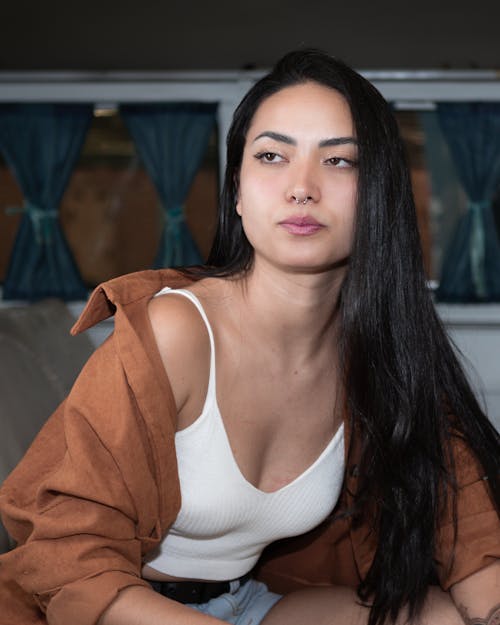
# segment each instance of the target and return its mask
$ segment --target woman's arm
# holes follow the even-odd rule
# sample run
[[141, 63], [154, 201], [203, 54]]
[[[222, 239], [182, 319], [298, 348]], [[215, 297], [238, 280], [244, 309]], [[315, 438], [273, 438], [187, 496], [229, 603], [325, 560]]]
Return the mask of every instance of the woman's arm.
[[467, 625], [500, 625], [500, 559], [495, 563], [469, 576], [462, 581], [453, 585], [450, 592], [457, 607]]
[[137, 586], [125, 588], [110, 605], [100, 618], [97, 625], [166, 625], [171, 623], [177, 625], [221, 625], [223, 621], [203, 613], [165, 597], [148, 588]]
[[[162, 464], [154, 463], [154, 448], [144, 421], [158, 402], [161, 393], [155, 386], [155, 377], [144, 356], [135, 349], [134, 355], [141, 366], [126, 372], [116, 350], [116, 339], [111, 339], [96, 351], [82, 371], [67, 400], [49, 420], [21, 462], [3, 484], [0, 493], [0, 507], [7, 529], [19, 544], [17, 548], [1, 556], [2, 582], [16, 584], [32, 604], [34, 600], [47, 615], [47, 623], [95, 624], [108, 607], [125, 588], [141, 585], [151, 596], [155, 596], [146, 581], [141, 579], [142, 553], [158, 545], [163, 530], [175, 516], [179, 499], [174, 464], [173, 427], [167, 409], [174, 402], [167, 397], [162, 404], [164, 411], [153, 431], [162, 450]], [[148, 377], [150, 392], [141, 401], [148, 409], [147, 413], [140, 412], [130, 387], [142, 388], [136, 379], [140, 376]]]

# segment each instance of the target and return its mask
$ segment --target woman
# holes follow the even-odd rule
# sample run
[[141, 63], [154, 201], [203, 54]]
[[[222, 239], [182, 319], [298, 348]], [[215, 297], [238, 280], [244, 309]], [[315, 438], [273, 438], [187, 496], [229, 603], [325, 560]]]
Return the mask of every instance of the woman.
[[339, 62], [316, 50], [292, 52], [250, 90], [236, 111], [228, 139], [228, 160], [219, 226], [208, 267], [182, 271], [145, 272], [113, 280], [97, 289], [74, 330], [80, 331], [115, 311], [115, 332], [86, 365], [67, 400], [51, 418], [24, 459], [3, 486], [1, 502], [5, 524], [21, 546], [2, 558], [5, 612], [10, 623], [23, 622], [123, 625], [147, 623], [269, 625], [408, 622], [437, 623], [497, 623], [500, 617], [500, 438], [478, 407], [437, 318], [425, 284], [411, 190], [396, 124], [385, 101], [367, 81]]

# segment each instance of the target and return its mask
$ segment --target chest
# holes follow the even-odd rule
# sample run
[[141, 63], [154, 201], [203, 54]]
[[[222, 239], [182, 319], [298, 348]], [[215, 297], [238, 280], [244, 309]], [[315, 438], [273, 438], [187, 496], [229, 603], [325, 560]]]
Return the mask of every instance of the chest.
[[207, 531], [207, 519], [212, 519], [215, 524], [211, 531], [213, 535], [219, 536], [241, 530], [252, 536], [256, 531], [265, 536], [269, 530], [269, 523], [274, 523], [277, 534], [272, 536], [272, 540], [304, 532], [320, 523], [333, 508], [337, 500], [343, 478], [344, 458], [344, 443], [342, 426], [314, 461], [284, 485], [279, 485], [271, 490], [262, 489], [249, 481], [236, 461], [218, 410], [213, 403], [209, 403], [198, 420], [190, 427], [176, 435], [176, 448], [182, 496], [182, 510], [175, 525], [188, 532]]
[[186, 427], [200, 416], [208, 395], [214, 395], [234, 458], [243, 476], [256, 487], [265, 491], [273, 491], [289, 483], [314, 463], [333, 437], [341, 422], [336, 377], [332, 369], [308, 367], [287, 367], [285, 371], [264, 354], [244, 349], [239, 350], [218, 348], [213, 371], [209, 367], [200, 373], [199, 383], [180, 417], [181, 426]]

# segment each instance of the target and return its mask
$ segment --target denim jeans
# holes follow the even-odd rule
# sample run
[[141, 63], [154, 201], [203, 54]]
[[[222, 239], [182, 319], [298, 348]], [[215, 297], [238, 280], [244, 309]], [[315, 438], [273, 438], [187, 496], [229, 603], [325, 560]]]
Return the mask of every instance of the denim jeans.
[[265, 584], [251, 579], [240, 588], [239, 582], [230, 582], [235, 585], [230, 592], [221, 595], [203, 604], [186, 604], [192, 608], [233, 625], [259, 625], [268, 612], [281, 597], [280, 595], [270, 592]]

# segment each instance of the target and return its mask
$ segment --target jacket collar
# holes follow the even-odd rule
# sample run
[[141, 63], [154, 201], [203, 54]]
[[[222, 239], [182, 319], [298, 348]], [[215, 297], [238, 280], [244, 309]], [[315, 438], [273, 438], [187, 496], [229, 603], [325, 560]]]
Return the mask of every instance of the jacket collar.
[[117, 307], [123, 307], [145, 297], [150, 298], [163, 287], [167, 285], [173, 288], [182, 288], [193, 282], [178, 271], [170, 269], [161, 269], [159, 270], [149, 270], [141, 271], [114, 278], [101, 284], [95, 288], [79, 318], [70, 331], [72, 335], [78, 334], [115, 314]]

